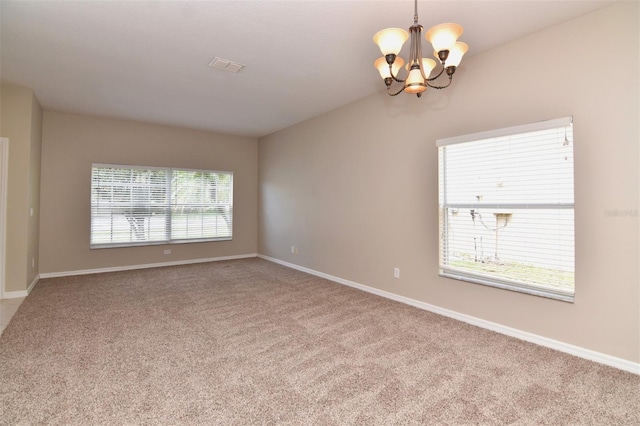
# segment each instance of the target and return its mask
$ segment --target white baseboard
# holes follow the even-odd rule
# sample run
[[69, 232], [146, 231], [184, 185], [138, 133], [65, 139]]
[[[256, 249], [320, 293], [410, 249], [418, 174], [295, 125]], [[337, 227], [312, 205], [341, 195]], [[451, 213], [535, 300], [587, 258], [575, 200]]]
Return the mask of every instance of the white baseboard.
[[28, 287], [27, 290], [16, 291], [4, 292], [2, 295], [2, 299], [7, 299], [22, 298], [28, 296], [28, 295], [33, 289], [38, 282], [40, 277], [38, 276], [37, 275]]
[[27, 296], [29, 291], [25, 290], [20, 290], [22, 291], [6, 291], [2, 294], [2, 298], [5, 299], [9, 299], [22, 298]]
[[422, 309], [483, 328], [566, 353], [636, 374], [640, 375], [640, 363], [637, 363], [584, 348], [495, 323], [447, 309], [378, 289], [320, 272], [274, 258], [258, 254], [257, 257], [294, 269], [370, 293]]
[[124, 266], [112, 267], [93, 269], [70, 271], [47, 273], [41, 273], [39, 277], [42, 278], [51, 278], [71, 276], [123, 271], [132, 270], [152, 268], [183, 265], [219, 261], [240, 259], [257, 257], [256, 252], [251, 254], [236, 255], [211, 258], [192, 259], [177, 261], [165, 262], [149, 264], [143, 264]]

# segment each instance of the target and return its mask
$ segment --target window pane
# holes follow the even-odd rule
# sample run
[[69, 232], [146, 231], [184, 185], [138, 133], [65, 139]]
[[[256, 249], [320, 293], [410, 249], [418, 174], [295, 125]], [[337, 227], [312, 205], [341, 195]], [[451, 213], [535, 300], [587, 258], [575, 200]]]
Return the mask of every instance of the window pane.
[[166, 216], [166, 171], [156, 170], [135, 169], [122, 167], [93, 167], [92, 174], [92, 195], [91, 244], [130, 243], [153, 242], [166, 240], [166, 230], [164, 224]]
[[441, 163], [442, 184], [446, 184], [446, 193], [448, 203], [573, 203], [573, 149], [571, 129], [560, 128], [457, 144], [440, 148], [442, 155], [441, 162], [446, 160], [446, 167]]
[[197, 171], [174, 171], [172, 190], [172, 239], [180, 240], [186, 239], [227, 238], [232, 237], [232, 208], [231, 204], [232, 182], [232, 175], [225, 173], [221, 173]]
[[479, 273], [486, 277], [510, 280], [523, 284], [533, 284], [558, 290], [572, 292], [574, 284], [574, 246], [573, 209], [513, 209], [508, 212], [491, 209], [445, 208], [447, 227], [447, 249], [443, 252], [448, 257], [441, 262], [447, 267], [469, 273]]

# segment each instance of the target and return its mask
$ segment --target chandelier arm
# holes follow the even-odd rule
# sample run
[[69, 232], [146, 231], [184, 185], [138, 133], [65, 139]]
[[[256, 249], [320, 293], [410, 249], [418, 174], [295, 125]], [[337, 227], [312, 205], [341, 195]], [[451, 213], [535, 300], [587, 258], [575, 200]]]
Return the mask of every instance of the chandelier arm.
[[394, 93], [393, 94], [390, 90], [390, 85], [388, 88], [387, 86], [387, 91], [388, 95], [392, 96], [396, 96], [403, 92], [404, 88], [405, 87], [400, 88], [400, 90]]
[[443, 86], [437, 86], [429, 84], [428, 80], [426, 83], [428, 87], [435, 89], [443, 89], [448, 87], [451, 85], [453, 76], [451, 75], [450, 74], [448, 84], [447, 84]]
[[389, 64], [389, 72], [391, 76], [391, 78], [395, 81], [399, 83], [403, 83], [406, 81], [398, 78], [393, 73], [392, 64]]
[[[436, 80], [437, 79], [444, 73], [445, 69], [444, 64], [442, 64], [443, 66], [439, 73], [435, 76], [430, 78], [427, 78], [425, 79], [427, 82]], [[430, 85], [429, 85], [429, 87], [434, 87]]]

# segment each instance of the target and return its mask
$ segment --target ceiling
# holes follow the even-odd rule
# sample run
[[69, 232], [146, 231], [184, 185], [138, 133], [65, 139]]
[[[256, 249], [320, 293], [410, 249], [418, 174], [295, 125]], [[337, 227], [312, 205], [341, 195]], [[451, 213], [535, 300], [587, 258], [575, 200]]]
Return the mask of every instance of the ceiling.
[[[372, 94], [384, 92], [384, 84], [372, 64], [381, 54], [371, 38], [378, 30], [389, 27], [409, 28], [413, 21], [414, 3], [409, 0], [381, 1], [306, 1], [89, 1], [2, 1], [0, 5], [1, 31], [1, 80], [32, 88], [45, 109], [181, 126], [243, 136], [260, 137]], [[457, 22], [466, 29], [461, 39], [469, 44], [468, 58], [518, 38], [605, 6], [613, 1], [540, 1], [422, 1], [418, 3], [420, 22], [426, 29], [441, 22]], [[235, 74], [207, 66], [215, 56], [245, 64], [246, 68]], [[429, 43], [422, 41], [426, 56]], [[405, 46], [401, 55], [407, 57]]]

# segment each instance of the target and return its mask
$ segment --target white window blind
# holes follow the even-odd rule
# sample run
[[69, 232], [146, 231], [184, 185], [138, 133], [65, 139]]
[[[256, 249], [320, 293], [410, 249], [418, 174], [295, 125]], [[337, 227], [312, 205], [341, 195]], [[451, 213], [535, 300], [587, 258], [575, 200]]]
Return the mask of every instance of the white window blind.
[[438, 140], [439, 160], [440, 254], [440, 274], [444, 276], [573, 302], [574, 292], [574, 223], [573, 130], [571, 117], [559, 119], [457, 137]]
[[91, 184], [91, 248], [218, 240], [228, 240], [232, 238], [233, 188], [233, 174], [229, 172], [190, 170], [115, 165], [93, 164]]

